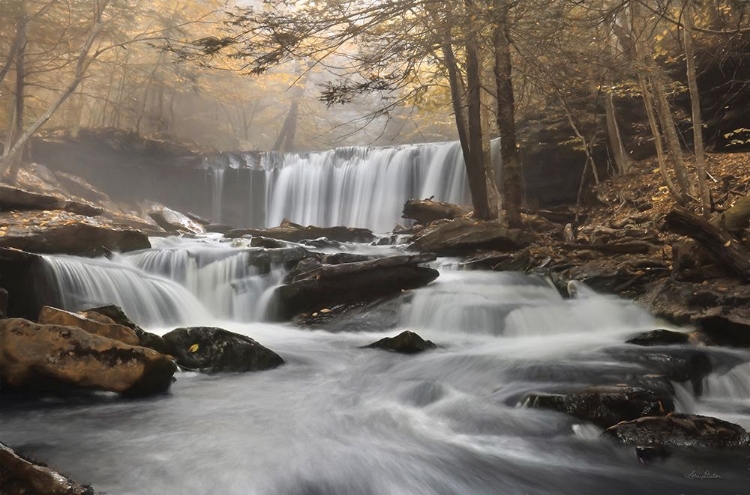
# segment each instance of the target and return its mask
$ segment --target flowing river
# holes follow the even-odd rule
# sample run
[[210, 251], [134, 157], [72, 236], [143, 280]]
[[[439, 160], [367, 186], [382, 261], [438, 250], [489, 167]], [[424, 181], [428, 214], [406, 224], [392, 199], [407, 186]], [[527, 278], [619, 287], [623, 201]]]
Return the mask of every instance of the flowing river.
[[[597, 384], [622, 383], [650, 372], [634, 355], [651, 351], [622, 343], [632, 334], [663, 326], [629, 301], [597, 295], [580, 286], [577, 299], [563, 299], [545, 279], [517, 274], [457, 270], [442, 265], [440, 278], [426, 287], [346, 317], [324, 331], [264, 322], [272, 309], [269, 294], [283, 276], [283, 268], [274, 265], [266, 274], [247, 266], [247, 250], [210, 240], [155, 239], [153, 250], [98, 260], [58, 257], [46, 259], [68, 310], [112, 301], [123, 306], [132, 319], [158, 334], [180, 325], [214, 325], [247, 335], [280, 354], [287, 363], [276, 370], [242, 374], [179, 373], [168, 395], [139, 400], [126, 400], [105, 394], [74, 399], [14, 400], [1, 405], [0, 438], [9, 445], [111, 495], [139, 494], [220, 495], [271, 494], [306, 495], [409, 494], [750, 494], [750, 461], [733, 457], [675, 457], [657, 464], [640, 464], [631, 447], [618, 446], [600, 437], [599, 428], [563, 414], [521, 407], [520, 403], [526, 393]], [[718, 348], [709, 350], [716, 371], [703, 382], [704, 395], [695, 398], [691, 387], [676, 383], [678, 410], [713, 415], [750, 428], [750, 369], [748, 353]], [[442, 346], [438, 349], [412, 357], [358, 347], [408, 328]], [[394, 248], [366, 248], [385, 253]]]

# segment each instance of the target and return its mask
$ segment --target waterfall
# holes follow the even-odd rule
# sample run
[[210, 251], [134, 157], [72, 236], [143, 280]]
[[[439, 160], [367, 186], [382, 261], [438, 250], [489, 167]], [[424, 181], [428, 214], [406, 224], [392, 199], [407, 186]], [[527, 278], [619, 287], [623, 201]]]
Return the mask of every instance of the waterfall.
[[207, 320], [209, 313], [197, 298], [178, 284], [167, 279], [146, 273], [129, 265], [104, 259], [92, 259], [62, 256], [45, 256], [44, 261], [56, 284], [63, 308], [67, 310], [78, 311], [92, 307], [110, 304], [119, 305], [133, 320], [142, 325], [164, 326], [170, 324], [194, 324]]
[[168, 278], [186, 289], [207, 307], [216, 317], [241, 321], [260, 320], [266, 312], [264, 294], [279, 284], [284, 273], [283, 269], [277, 268], [265, 273], [251, 264], [250, 258], [252, 251], [234, 249], [212, 248], [169, 248], [150, 250], [122, 256], [124, 262], [148, 273]]
[[211, 168], [212, 186], [212, 212], [211, 221], [214, 223], [221, 223], [222, 219], [223, 190], [224, 188], [224, 177], [225, 169], [217, 168]]
[[305, 225], [329, 226], [340, 225], [369, 228], [377, 232], [386, 232], [402, 221], [401, 211], [407, 199], [433, 197], [437, 200], [455, 203], [467, 203], [468, 195], [461, 151], [459, 143], [442, 143], [438, 144], [412, 145], [384, 148], [343, 148], [321, 152], [305, 154], [289, 153], [275, 159], [278, 165], [267, 170], [266, 197], [268, 202], [266, 226], [276, 226], [286, 219]]
[[[390, 231], [397, 224], [406, 222], [400, 216], [406, 200], [428, 198], [458, 204], [470, 204], [470, 198], [461, 147], [459, 142], [448, 142], [386, 147], [344, 147], [326, 151], [303, 153], [282, 153], [276, 152], [235, 154], [224, 153], [206, 159], [204, 166], [211, 177], [212, 221], [228, 221], [221, 216], [228, 204], [234, 212], [243, 212], [241, 217], [231, 219], [246, 224], [237, 226], [271, 227], [279, 225], [284, 219], [305, 225], [365, 227], [379, 233]], [[225, 192], [225, 172], [230, 169], [242, 180]], [[493, 157], [499, 158], [499, 140], [492, 141]]]
[[48, 256], [44, 258], [47, 270], [51, 274], [64, 309], [74, 311], [107, 304], [117, 304], [135, 321], [143, 326], [197, 325], [218, 319], [241, 321], [258, 321], [264, 319], [271, 301], [270, 295], [286, 273], [282, 268], [260, 270], [251, 264], [251, 251], [227, 248], [191, 248], [163, 248], [118, 255], [111, 259], [92, 259], [62, 256]]

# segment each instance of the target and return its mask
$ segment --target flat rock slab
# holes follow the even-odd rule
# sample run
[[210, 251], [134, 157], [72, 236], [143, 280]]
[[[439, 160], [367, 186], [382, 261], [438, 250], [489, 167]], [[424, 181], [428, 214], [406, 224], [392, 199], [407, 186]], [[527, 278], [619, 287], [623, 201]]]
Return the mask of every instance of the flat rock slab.
[[133, 329], [127, 327], [116, 323], [112, 320], [105, 316], [100, 315], [94, 319], [78, 314], [47, 306], [44, 306], [40, 312], [38, 320], [39, 324], [51, 324], [65, 326], [72, 326], [80, 328], [90, 333], [115, 340], [130, 345], [140, 345], [140, 340]]
[[183, 367], [210, 373], [223, 372], [245, 372], [272, 369], [282, 365], [284, 361], [279, 355], [263, 346], [251, 338], [219, 328], [211, 327], [190, 327], [176, 329], [163, 336], [170, 354], [176, 358], [178, 364]]
[[4, 444], [0, 443], [0, 493], [10, 495], [34, 494], [39, 495], [96, 495], [90, 487], [81, 486], [57, 472], [47, 467], [35, 463], [20, 456]]
[[416, 333], [409, 331], [405, 331], [394, 337], [387, 337], [363, 347], [364, 348], [380, 349], [392, 352], [407, 354], [415, 354], [438, 348], [435, 344], [429, 340], [425, 340]]
[[23, 319], [13, 318], [0, 321], [0, 378], [4, 386], [26, 391], [63, 392], [73, 389], [102, 390], [137, 396], [165, 392], [171, 384], [176, 367], [170, 357], [144, 347], [132, 346], [110, 339], [89, 333], [82, 329], [68, 326], [37, 324]]
[[588, 421], [604, 429], [623, 421], [631, 420], [645, 416], [660, 416], [665, 415], [674, 410], [674, 405], [670, 397], [658, 395], [652, 391], [637, 387], [625, 386], [603, 386], [601, 387], [592, 387], [579, 391], [563, 394], [541, 393], [531, 394], [524, 399], [523, 405], [531, 408], [552, 410], [565, 413], [582, 420]]
[[123, 252], [150, 248], [148, 237], [140, 231], [122, 227], [104, 219], [96, 219], [62, 211], [30, 211], [26, 212], [10, 212], [0, 213], [0, 247], [14, 248], [34, 253], [79, 255], [84, 256], [98, 256], [111, 251]]
[[289, 319], [300, 313], [309, 313], [341, 304], [353, 304], [373, 301], [380, 298], [397, 294], [405, 290], [413, 289], [423, 286], [439, 277], [439, 271], [419, 265], [436, 259], [434, 255], [404, 255], [365, 261], [313, 267], [300, 273], [286, 284], [276, 289], [275, 295], [278, 306], [278, 316], [282, 319]]
[[721, 450], [743, 448], [750, 446], [750, 436], [741, 426], [715, 418], [705, 416], [673, 413], [662, 417], [645, 417], [631, 421], [625, 421], [608, 428], [602, 435], [614, 438], [625, 444], [642, 445], [656, 445], [700, 449]]
[[246, 236], [259, 237], [264, 237], [292, 242], [299, 242], [303, 240], [312, 240], [321, 238], [325, 238], [331, 241], [344, 242], [372, 242], [375, 238], [372, 232], [367, 229], [343, 227], [343, 226], [326, 227], [306, 226], [299, 225], [285, 220], [280, 226], [266, 229], [236, 229], [225, 233], [224, 236], [228, 238], [236, 238]]
[[103, 209], [87, 203], [64, 199], [60, 197], [33, 192], [4, 184], [0, 184], [0, 211], [25, 210], [62, 210], [86, 216], [97, 216], [103, 214]]
[[494, 250], [499, 251], [516, 251], [528, 246], [535, 240], [535, 236], [527, 231], [519, 229], [509, 229], [497, 221], [479, 221], [468, 218], [458, 218], [451, 220], [442, 220], [433, 222], [417, 233], [413, 239], [412, 247], [418, 251], [434, 253], [440, 256], [456, 256], [474, 254], [480, 251]]

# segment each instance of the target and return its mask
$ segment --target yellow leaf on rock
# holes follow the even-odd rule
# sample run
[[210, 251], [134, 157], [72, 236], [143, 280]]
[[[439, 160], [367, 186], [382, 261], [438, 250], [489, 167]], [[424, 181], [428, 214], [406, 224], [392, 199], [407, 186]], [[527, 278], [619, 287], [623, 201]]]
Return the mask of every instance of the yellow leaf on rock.
[[199, 347], [199, 345], [197, 344], [192, 344], [188, 350], [190, 353], [194, 353], [198, 351]]
[[330, 309], [324, 308], [326, 309], [322, 309], [321, 308], [320, 313], [330, 313], [331, 311]]

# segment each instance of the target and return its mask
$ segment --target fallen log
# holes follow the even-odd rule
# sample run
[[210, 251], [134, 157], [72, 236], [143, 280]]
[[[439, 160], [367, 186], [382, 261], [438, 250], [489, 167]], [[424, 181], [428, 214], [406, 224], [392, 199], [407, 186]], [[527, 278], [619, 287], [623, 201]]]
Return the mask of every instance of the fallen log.
[[664, 226], [668, 230], [678, 234], [693, 238], [710, 251], [710, 253], [731, 270], [733, 274], [750, 283], [750, 252], [739, 243], [732, 235], [701, 218], [679, 207], [674, 207], [666, 217]]

